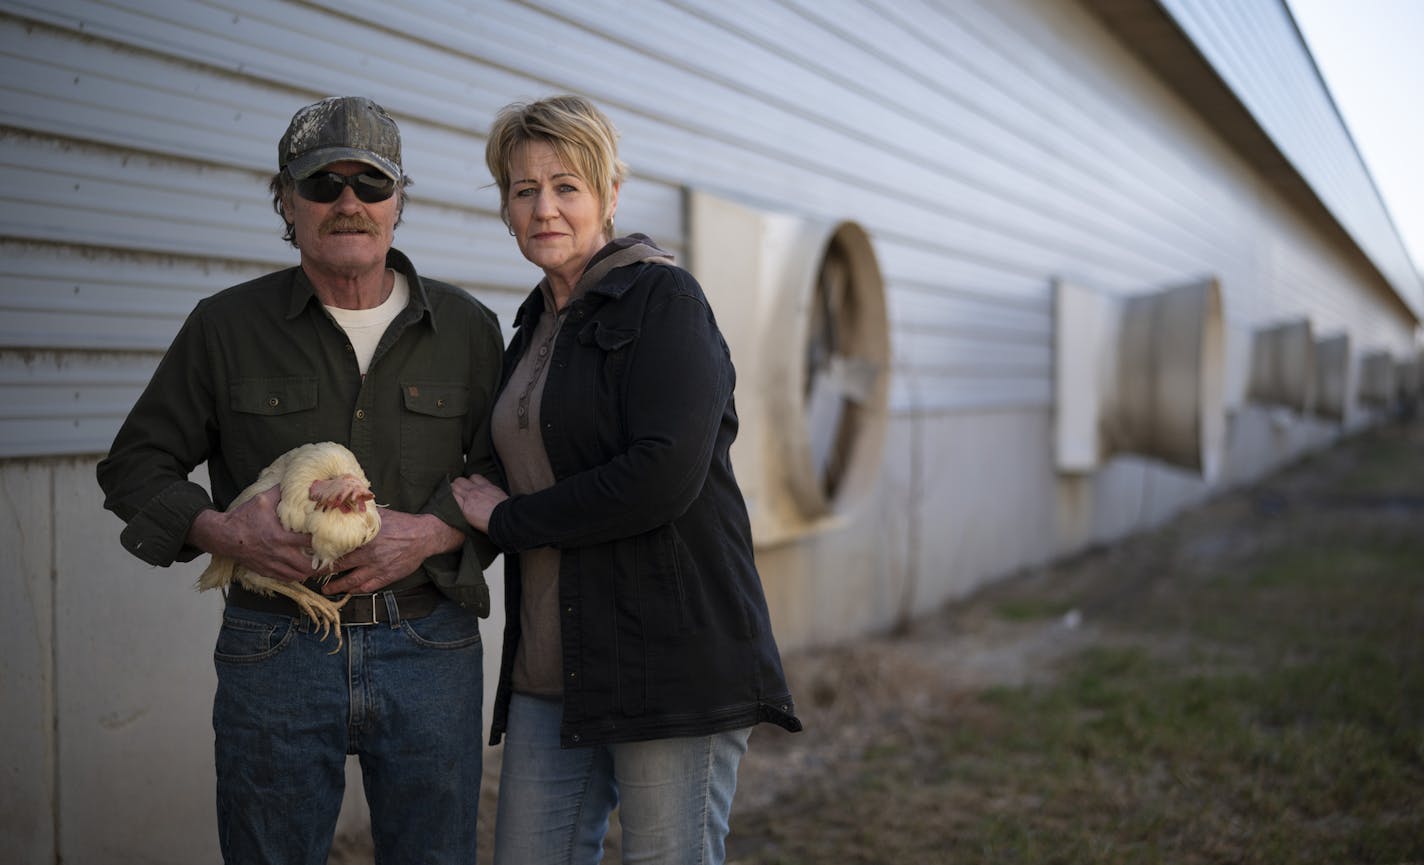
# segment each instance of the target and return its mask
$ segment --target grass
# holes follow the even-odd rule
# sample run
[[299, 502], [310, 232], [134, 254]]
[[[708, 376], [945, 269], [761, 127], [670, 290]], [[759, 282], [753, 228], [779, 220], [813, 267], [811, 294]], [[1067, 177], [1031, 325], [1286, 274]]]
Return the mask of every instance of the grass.
[[1061, 599], [1026, 597], [1005, 599], [996, 605], [996, 612], [999, 617], [1007, 621], [1022, 622], [1041, 621], [1060, 617], [1072, 610], [1073, 606], [1070, 601]]
[[[759, 814], [736, 815], [730, 849], [737, 865], [809, 865], [813, 863], [1133, 863], [1279, 863], [1283, 865], [1424, 863], [1424, 515], [1345, 514], [1337, 510], [1295, 513], [1249, 553], [1190, 575], [1160, 581], [1116, 605], [1104, 639], [1065, 660], [1050, 684], [940, 696], [915, 722], [890, 725], [876, 744], [811, 787]], [[1395, 449], [1387, 468], [1373, 454], [1341, 484], [1357, 494], [1399, 490], [1402, 460], [1420, 477], [1417, 450]], [[1012, 621], [1051, 615], [1072, 605], [1045, 600], [996, 606]]]

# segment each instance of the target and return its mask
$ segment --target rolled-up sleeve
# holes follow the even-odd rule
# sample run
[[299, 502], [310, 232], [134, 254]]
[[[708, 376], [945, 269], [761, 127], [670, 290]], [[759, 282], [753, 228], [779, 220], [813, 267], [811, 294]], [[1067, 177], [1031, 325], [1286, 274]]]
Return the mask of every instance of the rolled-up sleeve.
[[215, 505], [206, 489], [187, 480], [194, 469], [208, 458], [214, 411], [199, 305], [183, 326], [117, 434], [109, 454], [97, 465], [96, 476], [106, 496], [104, 505], [128, 524], [119, 537], [126, 550], [151, 565], [164, 566], [193, 559], [202, 552], [185, 541], [196, 514]]

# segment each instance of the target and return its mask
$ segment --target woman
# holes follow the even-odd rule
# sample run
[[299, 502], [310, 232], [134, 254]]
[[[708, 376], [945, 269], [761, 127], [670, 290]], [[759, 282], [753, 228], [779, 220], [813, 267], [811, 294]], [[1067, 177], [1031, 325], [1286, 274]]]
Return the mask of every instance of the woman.
[[510, 495], [481, 478], [455, 481], [455, 494], [467, 518], [506, 552], [506, 628], [491, 744], [506, 734], [496, 827], [495, 864], [597, 863], [611, 810], [620, 805], [624, 862], [722, 863], [737, 769], [753, 725], [766, 720], [799, 731], [753, 560], [748, 517], [728, 456], [737, 429], [730, 355], [698, 283], [643, 234], [613, 239], [613, 218], [625, 169], [616, 152], [617, 133], [599, 109], [578, 96], [559, 96], [504, 108], [491, 129], [485, 160], [500, 190], [502, 215], [524, 256], [544, 270], [544, 278], [520, 308], [492, 421], [494, 442]]

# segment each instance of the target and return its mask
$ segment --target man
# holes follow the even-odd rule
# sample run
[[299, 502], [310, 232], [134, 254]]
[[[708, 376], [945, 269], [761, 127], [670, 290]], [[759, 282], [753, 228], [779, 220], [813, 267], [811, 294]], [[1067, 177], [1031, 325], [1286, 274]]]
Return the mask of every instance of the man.
[[[482, 650], [476, 619], [489, 611], [482, 569], [495, 554], [485, 538], [469, 528], [450, 492], [452, 477], [493, 471], [486, 418], [498, 380], [503, 343], [494, 314], [458, 288], [419, 277], [410, 261], [391, 245], [406, 197], [398, 128], [382, 108], [366, 98], [340, 96], [299, 109], [278, 146], [278, 169], [270, 187], [301, 264], [228, 289], [201, 301], [184, 324], [97, 470], [108, 507], [127, 523], [121, 543], [142, 560], [161, 567], [206, 553], [231, 557], [255, 572], [294, 582], [313, 578], [309, 536], [285, 530], [275, 517], [276, 487], [227, 512], [221, 511], [275, 458], [300, 443], [333, 441], [350, 447], [364, 468], [381, 511], [380, 533], [337, 563], [338, 576], [319, 590], [353, 595], [341, 610], [343, 644], [324, 635], [283, 596], [266, 597], [232, 585], [215, 651], [218, 685], [214, 708], [220, 844], [228, 862], [325, 863], [341, 802], [347, 753], [360, 755], [378, 862], [473, 862], [481, 767]], [[212, 495], [187, 478], [203, 461], [208, 464]]]

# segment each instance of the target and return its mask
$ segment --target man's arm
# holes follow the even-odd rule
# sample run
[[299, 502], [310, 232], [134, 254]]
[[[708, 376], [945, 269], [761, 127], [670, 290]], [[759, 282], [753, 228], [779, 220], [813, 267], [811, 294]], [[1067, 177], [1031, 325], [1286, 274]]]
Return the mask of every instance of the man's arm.
[[96, 477], [106, 496], [104, 505], [127, 524], [119, 539], [127, 550], [149, 564], [166, 567], [177, 561], [190, 561], [203, 551], [185, 543], [195, 517], [215, 506], [206, 489], [188, 479], [195, 467], [207, 460], [212, 445], [207, 432], [213, 421], [213, 393], [204, 346], [207, 340], [199, 312], [195, 311], [185, 322], [119, 430], [108, 455], [97, 466]]
[[381, 528], [376, 538], [339, 560], [335, 567], [348, 572], [326, 584], [323, 590], [329, 594], [347, 592], [367, 593], [376, 591], [416, 570], [430, 556], [459, 549], [465, 540], [465, 534], [432, 514], [409, 514], [383, 508], [381, 512]]
[[281, 487], [275, 486], [228, 512], [209, 509], [198, 512], [185, 539], [188, 545], [213, 555], [231, 558], [249, 570], [273, 578], [297, 582], [304, 581], [317, 573], [312, 569], [311, 536], [286, 529], [277, 518], [276, 509]]

